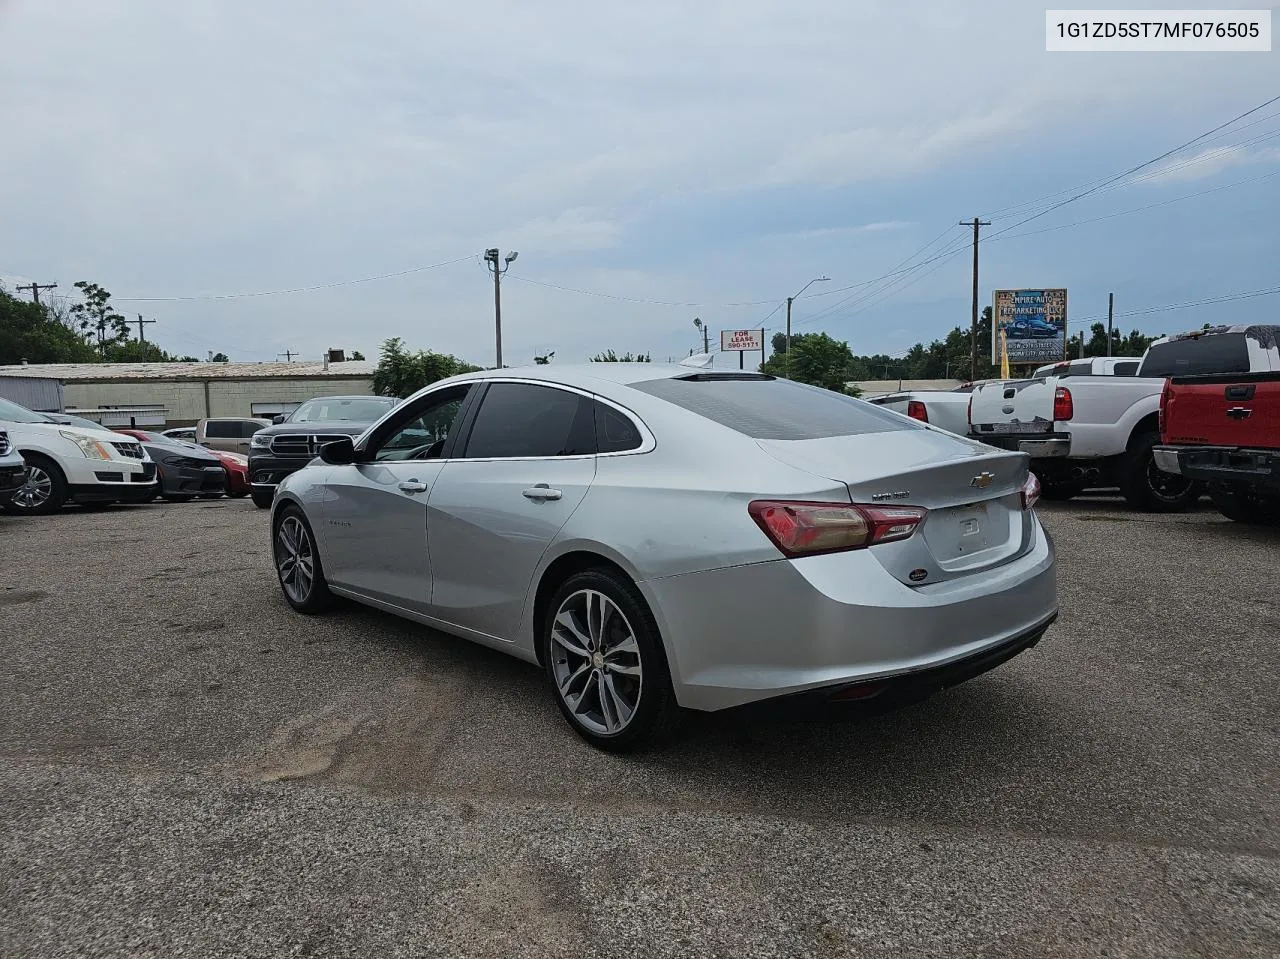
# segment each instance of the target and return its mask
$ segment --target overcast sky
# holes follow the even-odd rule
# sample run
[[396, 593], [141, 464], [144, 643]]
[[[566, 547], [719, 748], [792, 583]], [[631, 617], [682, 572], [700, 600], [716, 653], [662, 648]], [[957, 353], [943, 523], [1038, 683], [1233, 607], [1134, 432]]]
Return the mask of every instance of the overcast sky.
[[[314, 359], [328, 346], [374, 353], [387, 336], [493, 365], [493, 288], [479, 256], [489, 246], [521, 253], [503, 284], [504, 360], [512, 366], [550, 349], [565, 362], [608, 348], [684, 357], [697, 340], [695, 315], [717, 330], [783, 324], [775, 305], [818, 274], [832, 277], [794, 305], [795, 331], [827, 330], [859, 352], [897, 352], [969, 320], [970, 280], [967, 251], [872, 286], [832, 292], [888, 273], [937, 237], [909, 266], [964, 240], [956, 221], [981, 214], [994, 222], [982, 251], [981, 302], [997, 287], [1059, 285], [1069, 288], [1069, 321], [1103, 314], [1111, 290], [1120, 314], [1280, 284], [1280, 102], [1154, 168], [1141, 181], [1073, 203], [998, 237], [1027, 213], [1009, 208], [1123, 172], [1280, 93], [1280, 54], [1046, 54], [1043, 8], [1023, 1], [851, 3], [847, 0], [458, 3], [376, 0], [362, 4], [289, 0], [0, 0], [0, 279], [13, 283], [96, 281], [111, 290], [121, 311], [156, 319], [147, 334], [174, 352], [226, 351], [234, 360], [271, 360], [287, 349]], [[1258, 297], [1210, 308], [1120, 318], [1153, 333], [1257, 316], [1276, 320], [1280, 297]], [[302, 293], [217, 299], [210, 296], [308, 287], [413, 270], [398, 277]]]

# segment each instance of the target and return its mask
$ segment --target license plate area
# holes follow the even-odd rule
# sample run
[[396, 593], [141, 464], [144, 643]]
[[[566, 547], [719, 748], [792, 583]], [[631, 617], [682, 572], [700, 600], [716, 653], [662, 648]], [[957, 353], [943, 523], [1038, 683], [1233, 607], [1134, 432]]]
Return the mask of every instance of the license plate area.
[[1013, 422], [1011, 423], [997, 423], [979, 424], [978, 429], [979, 433], [1004, 435], [1013, 434], [1019, 434], [1031, 436], [1041, 435], [1051, 432], [1053, 424], [1034, 424]]
[[1001, 500], [990, 500], [930, 511], [923, 533], [935, 561], [945, 570], [955, 571], [996, 561], [1012, 548], [1016, 550], [1017, 543], [1011, 543], [1011, 512]]

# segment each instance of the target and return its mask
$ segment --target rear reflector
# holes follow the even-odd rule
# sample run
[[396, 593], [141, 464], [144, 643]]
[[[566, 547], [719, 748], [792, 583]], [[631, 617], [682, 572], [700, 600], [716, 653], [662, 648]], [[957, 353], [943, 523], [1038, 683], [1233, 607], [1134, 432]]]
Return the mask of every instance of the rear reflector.
[[1054, 421], [1072, 420], [1074, 411], [1072, 396], [1070, 390], [1064, 387], [1056, 387], [1054, 398]]
[[762, 500], [751, 502], [748, 507], [749, 514], [780, 551], [789, 558], [865, 548], [876, 544], [906, 539], [913, 535], [926, 515], [926, 510], [914, 507], [886, 507], [867, 505]]
[[926, 405], [922, 402], [913, 400], [908, 402], [907, 415], [912, 418], [928, 424], [929, 420]]

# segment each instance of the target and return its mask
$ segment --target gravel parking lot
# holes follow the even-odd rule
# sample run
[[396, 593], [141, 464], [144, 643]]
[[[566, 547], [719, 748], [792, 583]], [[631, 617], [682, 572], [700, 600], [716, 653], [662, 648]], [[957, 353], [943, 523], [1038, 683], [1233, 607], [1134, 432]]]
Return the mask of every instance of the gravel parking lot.
[[620, 758], [591, 751], [563, 723], [535, 668], [357, 606], [317, 620], [290, 612], [271, 572], [265, 513], [240, 500], [0, 519], [0, 955], [178, 956], [1275, 956], [1280, 954], [1280, 673], [1279, 535], [1232, 525], [1211, 512], [1151, 518], [1100, 498], [1042, 509], [1060, 551], [1062, 616], [1040, 646], [970, 683], [888, 716], [837, 719], [795, 715], [775, 707], [699, 718], [665, 751]]

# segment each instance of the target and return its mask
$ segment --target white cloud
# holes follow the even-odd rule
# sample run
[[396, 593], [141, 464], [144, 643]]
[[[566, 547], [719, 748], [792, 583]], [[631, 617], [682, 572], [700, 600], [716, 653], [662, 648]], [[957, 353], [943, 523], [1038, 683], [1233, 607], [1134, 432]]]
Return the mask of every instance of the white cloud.
[[[651, 1], [641, 5], [501, 2], [481, 16], [465, 4], [394, 0], [364, 6], [252, 0], [61, 0], [57, 3], [0, 3], [0, 128], [10, 132], [0, 153], [0, 215], [19, 228], [0, 232], [0, 270], [62, 281], [98, 280], [122, 296], [305, 286], [441, 261], [493, 245], [521, 250], [521, 270], [564, 285], [659, 300], [728, 303], [783, 295], [817, 270], [856, 281], [892, 265], [922, 240], [900, 222], [968, 216], [985, 198], [966, 190], [952, 209], [878, 210], [877, 191], [888, 181], [928, 182], [1003, 155], [1026, 155], [1028, 165], [1052, 165], [1042, 144], [1071, 131], [1162, 124], [1172, 143], [1264, 88], [1269, 74], [1260, 58], [1205, 57], [1192, 75], [1178, 58], [1047, 55], [1042, 48], [1043, 14], [1014, 0], [977, 6], [941, 0], [874, 6], [822, 0]], [[263, 353], [350, 343], [366, 351], [389, 334], [482, 358], [489, 353], [490, 292], [474, 263], [395, 280], [292, 298], [156, 304], [156, 336], [229, 343]], [[567, 354], [611, 346], [680, 351], [690, 318], [680, 311], [511, 285], [509, 337], [556, 341]], [[804, 238], [874, 236], [886, 260], [816, 262], [812, 252], [759, 247], [778, 219], [751, 232], [751, 204], [774, 192], [848, 190], [844, 209], [794, 228]], [[690, 211], [712, 203], [744, 210], [717, 250], [679, 260], [666, 252], [684, 239], [662, 222], [662, 210]], [[739, 326], [748, 311], [724, 310], [722, 322]], [[626, 275], [601, 269], [605, 261], [631, 264]]]

